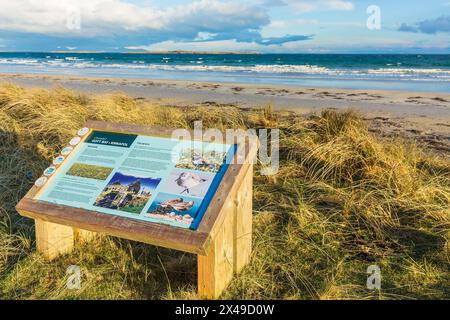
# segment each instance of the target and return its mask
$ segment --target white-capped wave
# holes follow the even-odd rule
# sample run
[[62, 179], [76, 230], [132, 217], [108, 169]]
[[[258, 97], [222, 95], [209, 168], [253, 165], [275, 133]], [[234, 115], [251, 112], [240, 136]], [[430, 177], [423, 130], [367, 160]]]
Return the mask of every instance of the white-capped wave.
[[450, 70], [440, 69], [419, 69], [409, 68], [411, 69], [405, 68], [381, 68], [379, 69], [369, 69], [368, 72], [370, 74], [383, 74], [404, 75], [425, 74], [435, 74], [450, 75]]
[[19, 65], [38, 65], [60, 67], [93, 68], [121, 68], [138, 69], [186, 71], [201, 71], [224, 72], [246, 72], [269, 73], [295, 73], [318, 74], [334, 73], [335, 71], [327, 68], [311, 65], [251, 65], [247, 66], [229, 65], [208, 65], [203, 61], [191, 61], [191, 64], [146, 64], [141, 61], [130, 63], [104, 63], [91, 61], [87, 62], [76, 58], [68, 57], [64, 59], [41, 60], [33, 59], [22, 59], [16, 58], [12, 59], [6, 58], [0, 58], [0, 64]]
[[204, 64], [200, 65], [196, 61], [196, 65], [160, 65], [156, 64], [147, 66], [150, 69], [158, 70], [191, 71], [228, 72], [239, 72], [272, 73], [280, 73], [278, 74], [287, 73], [312, 74], [323, 74], [332, 73], [333, 70], [323, 67], [307, 65], [251, 65], [247, 66], [225, 65], [208, 65]]
[[428, 68], [404, 68], [396, 67], [363, 69], [343, 68], [330, 68], [314, 65], [297, 65], [281, 64], [259, 65], [214, 65], [208, 64], [203, 60], [194, 60], [189, 64], [173, 64], [168, 62], [170, 58], [164, 57], [162, 63], [147, 63], [141, 60], [133, 61], [130, 63], [96, 61], [91, 59], [88, 61], [74, 57], [66, 57], [68, 58], [50, 59], [14, 58], [0, 58], [0, 73], [1, 71], [1, 65], [11, 65], [26, 66], [40, 68], [51, 68], [98, 69], [104, 70], [111, 69], [138, 70], [143, 72], [148, 71], [173, 71], [231, 73], [281, 75], [298, 75], [321, 76], [359, 78], [357, 79], [376, 78], [400, 79], [411, 80], [426, 80], [433, 79], [443, 81], [450, 81], [450, 69]]
[[35, 59], [15, 59], [3, 58], [1, 59], [0, 60], [0, 64], [7, 65], [37, 65], [41, 62], [39, 60]]

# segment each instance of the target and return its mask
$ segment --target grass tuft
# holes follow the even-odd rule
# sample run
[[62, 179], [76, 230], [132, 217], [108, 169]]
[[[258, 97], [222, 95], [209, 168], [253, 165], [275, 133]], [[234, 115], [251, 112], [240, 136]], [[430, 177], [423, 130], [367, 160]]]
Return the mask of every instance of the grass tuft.
[[[87, 96], [61, 88], [51, 90], [26, 89], [9, 84], [0, 85], [0, 297], [16, 299], [196, 299], [196, 261], [193, 255], [104, 236], [98, 241], [77, 246], [75, 251], [49, 263], [34, 252], [35, 241], [32, 222], [18, 215], [13, 208], [51, 160], [87, 119], [192, 128], [196, 120], [203, 120], [203, 126], [221, 129], [234, 128], [275, 127], [280, 129], [280, 169], [276, 176], [261, 176], [257, 166], [254, 185], [254, 219], [253, 250], [251, 262], [223, 294], [223, 299], [450, 299], [449, 245], [450, 241], [450, 164], [448, 158], [431, 154], [417, 147], [411, 141], [382, 139], [370, 134], [360, 116], [354, 112], [325, 111], [318, 115], [307, 117], [288, 112], [276, 112], [269, 106], [255, 111], [228, 107], [196, 107], [188, 108], [164, 107], [118, 94], [99, 96]], [[83, 278], [81, 290], [66, 290], [66, 267], [74, 264], [81, 266]], [[382, 290], [378, 292], [366, 289], [367, 267], [374, 264], [380, 266], [382, 273]]]

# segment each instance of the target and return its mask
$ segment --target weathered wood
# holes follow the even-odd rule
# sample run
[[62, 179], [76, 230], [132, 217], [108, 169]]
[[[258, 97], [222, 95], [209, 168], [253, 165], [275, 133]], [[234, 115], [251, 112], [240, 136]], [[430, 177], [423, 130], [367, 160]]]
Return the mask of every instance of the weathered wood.
[[234, 273], [238, 273], [250, 262], [252, 243], [252, 198], [253, 176], [253, 165], [250, 165], [235, 193], [225, 199], [225, 203], [221, 209], [223, 212], [223, 221], [217, 226], [214, 238], [210, 238], [212, 243], [206, 256], [198, 255], [198, 290], [200, 298], [215, 299], [219, 297], [222, 292], [228, 285], [231, 280]]
[[[174, 131], [179, 129], [156, 126], [151, 126], [135, 124], [119, 123], [108, 122], [92, 120], [88, 120], [85, 126], [93, 130], [119, 133], [130, 134], [145, 135], [163, 137], [171, 138]], [[195, 135], [195, 131], [191, 129], [185, 129], [190, 135], [192, 140], [200, 139], [205, 142], [214, 142], [214, 138], [212, 137], [207, 138], [203, 137], [199, 137]], [[248, 136], [244, 133], [237, 134], [237, 137], [244, 136]]]
[[37, 250], [42, 254], [48, 259], [51, 260], [62, 254], [70, 252], [72, 250], [74, 243], [74, 233], [72, 228], [64, 225], [56, 224], [38, 219], [35, 220], [36, 244]]
[[203, 248], [207, 240], [208, 235], [204, 233], [187, 229], [177, 228], [167, 225], [103, 214], [98, 212], [58, 205], [30, 199], [24, 197], [16, 207], [17, 211], [22, 215], [34, 219], [38, 219], [54, 223], [90, 231], [104, 233], [113, 236], [188, 252], [198, 254], [207, 254]]
[[234, 273], [240, 273], [244, 266], [248, 264], [250, 260], [252, 247], [252, 222], [253, 218], [252, 211], [253, 206], [252, 205], [253, 198], [252, 194], [253, 182], [253, 167], [251, 164], [239, 188], [235, 205], [235, 220], [234, 227], [235, 225], [234, 238], [234, 251], [236, 252], [234, 262]]
[[209, 234], [211, 238], [214, 238], [216, 233], [221, 225], [227, 211], [222, 209], [226, 202], [236, 200], [238, 190], [247, 172], [249, 167], [253, 165], [253, 160], [256, 156], [257, 148], [258, 148], [256, 140], [247, 140], [245, 147], [245, 159], [244, 163], [238, 164], [231, 164], [222, 180], [220, 185], [215, 194], [206, 212], [198, 229], [198, 231], [204, 232]]
[[235, 255], [234, 246], [234, 215], [232, 214], [234, 205], [233, 202], [228, 202], [225, 209], [231, 213], [226, 216], [220, 229], [212, 243], [206, 256], [198, 255], [198, 293], [200, 298], [215, 299], [219, 297], [223, 290], [227, 287], [233, 276], [233, 271]]
[[99, 237], [100, 234], [99, 233], [81, 229], [75, 228], [73, 228], [74, 232], [74, 236], [75, 242], [80, 243], [90, 242], [91, 241]]
[[[175, 129], [165, 127], [151, 126], [132, 124], [107, 122], [101, 121], [90, 120], [86, 122], [86, 127], [99, 131], [103, 131], [119, 133], [130, 134], [146, 135], [164, 137], [171, 137], [172, 133]], [[192, 135], [193, 138], [193, 130], [188, 130]]]

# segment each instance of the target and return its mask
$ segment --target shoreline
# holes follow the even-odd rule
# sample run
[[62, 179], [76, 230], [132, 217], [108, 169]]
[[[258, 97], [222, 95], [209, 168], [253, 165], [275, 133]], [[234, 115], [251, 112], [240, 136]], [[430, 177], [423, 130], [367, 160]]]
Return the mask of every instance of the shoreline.
[[[415, 92], [395, 90], [359, 89], [345, 89], [329, 87], [302, 86], [290, 84], [255, 83], [233, 82], [223, 82], [187, 80], [173, 80], [126, 77], [99, 77], [68, 75], [56, 75], [33, 73], [4, 73], [0, 72], [0, 81], [17, 80], [21, 80], [62, 82], [92, 82], [96, 84], [102, 83], [111, 84], [129, 85], [158, 86], [178, 86], [198, 84], [198, 86], [202, 86], [206, 89], [213, 89], [224, 88], [235, 89], [233, 93], [240, 93], [240, 88], [245, 89], [264, 89], [269, 90], [266, 94], [283, 93], [290, 93], [283, 90], [288, 90], [325, 91], [333, 94], [338, 94], [343, 92], [356, 93], [364, 92], [373, 95], [379, 95], [388, 94], [392, 97], [402, 98], [407, 99], [415, 95], [419, 95], [423, 98], [427, 98], [432, 99], [437, 98], [441, 98], [447, 101], [439, 101], [450, 104], [450, 94], [441, 92], [419, 91]], [[277, 89], [281, 92], [270, 92], [270, 89]], [[257, 94], [263, 94], [260, 90]]]
[[8, 82], [27, 87], [41, 87], [50, 89], [59, 86], [91, 95], [104, 94], [123, 93], [136, 99], [172, 106], [200, 106], [221, 107], [232, 106], [242, 108], [260, 108], [271, 104], [275, 110], [286, 110], [304, 114], [316, 113], [325, 109], [346, 110], [351, 109], [361, 113], [364, 119], [368, 121], [370, 130], [384, 136], [405, 136], [427, 144], [438, 150], [450, 151], [450, 94], [424, 92], [418, 93], [395, 91], [300, 87], [301, 86], [271, 84], [225, 83], [181, 80], [157, 80], [126, 78], [83, 77], [66, 75], [12, 74], [0, 73], [0, 82]]

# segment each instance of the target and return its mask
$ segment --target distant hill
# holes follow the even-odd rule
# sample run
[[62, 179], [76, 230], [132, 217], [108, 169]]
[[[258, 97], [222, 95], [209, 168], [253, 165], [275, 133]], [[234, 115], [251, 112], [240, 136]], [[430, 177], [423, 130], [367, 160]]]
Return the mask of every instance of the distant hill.
[[[257, 52], [222, 52], [216, 51], [218, 52], [211, 51], [213, 52], [203, 51], [186, 51], [178, 50], [176, 51], [154, 51], [148, 52], [150, 51], [122, 52], [113, 52], [111, 53], [132, 54], [217, 54], [217, 55], [221, 54], [252, 55], [257, 54], [261, 54]], [[51, 53], [70, 54], [96, 54], [105, 53], [107, 52], [99, 51], [51, 51]]]
[[126, 52], [129, 54], [246, 54], [250, 55], [255, 54], [261, 54], [257, 52], [226, 52], [214, 51], [210, 52], [206, 51], [188, 51], [178, 50], [176, 51], [162, 51], [142, 52]]

